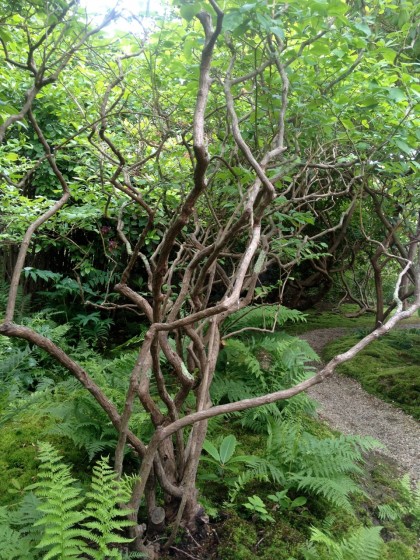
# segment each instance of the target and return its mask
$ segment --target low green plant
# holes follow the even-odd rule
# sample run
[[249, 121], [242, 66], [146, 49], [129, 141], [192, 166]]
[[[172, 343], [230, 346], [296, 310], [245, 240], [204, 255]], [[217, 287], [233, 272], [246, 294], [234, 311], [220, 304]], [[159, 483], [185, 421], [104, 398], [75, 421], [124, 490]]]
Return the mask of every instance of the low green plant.
[[85, 519], [85, 515], [81, 510], [82, 499], [81, 494], [81, 488], [75, 487], [76, 480], [71, 477], [69, 467], [61, 461], [61, 457], [50, 444], [44, 443], [39, 446], [39, 457], [41, 464], [38, 477], [38, 481], [34, 486], [36, 495], [42, 500], [37, 509], [42, 513], [42, 517], [35, 524], [43, 528], [43, 534], [37, 548], [47, 549], [43, 560], [50, 560], [56, 558], [60, 560], [68, 560], [78, 557], [84, 551], [85, 543], [88, 533], [80, 527], [80, 523]]
[[[220, 354], [217, 369], [212, 387], [212, 399], [214, 403], [232, 402], [288, 388], [313, 375], [314, 371], [313, 367], [309, 366], [308, 362], [319, 359], [317, 355], [305, 341], [281, 332], [272, 335], [255, 335], [244, 340], [235, 338], [229, 338]], [[315, 405], [304, 393], [293, 398], [253, 409], [234, 415], [243, 426], [257, 432], [266, 432], [268, 420], [273, 417], [280, 419], [290, 414], [295, 417], [298, 413], [312, 414], [315, 409]]]
[[34, 443], [41, 432], [45, 429], [47, 420], [43, 419], [35, 420], [28, 415], [22, 415], [18, 421], [11, 421], [4, 425], [0, 425], [0, 505], [7, 505], [15, 503], [19, 497], [24, 494], [24, 489], [34, 481], [38, 470], [37, 451]]
[[287, 497], [288, 489], [280, 491], [275, 492], [275, 494], [271, 494], [266, 497], [272, 501], [273, 501], [277, 508], [282, 510], [289, 511], [302, 506], [307, 503], [307, 498], [303, 496], [299, 496], [292, 500], [288, 495]]
[[83, 510], [88, 519], [82, 524], [89, 529], [89, 539], [96, 543], [97, 550], [90, 549], [87, 553], [93, 560], [99, 560], [115, 558], [120, 558], [120, 554], [115, 548], [110, 550], [109, 545], [119, 543], [127, 543], [131, 540], [119, 535], [122, 530], [134, 524], [127, 519], [128, 509], [121, 509], [117, 504], [124, 503], [129, 500], [130, 494], [119, 481], [115, 472], [108, 464], [107, 459], [101, 459], [93, 468], [91, 490], [86, 494], [87, 502]]
[[110, 317], [102, 318], [99, 312], [93, 312], [91, 313], [79, 313], [72, 318], [71, 323], [79, 330], [80, 338], [95, 346], [106, 343], [110, 329], [114, 321]]
[[262, 500], [259, 496], [254, 494], [254, 495], [248, 497], [247, 501], [243, 504], [246, 509], [252, 513], [255, 517], [264, 522], [275, 522], [274, 518], [269, 514], [266, 506]]
[[[45, 549], [43, 560], [69, 560], [73, 558], [79, 558], [82, 553], [95, 560], [106, 558], [120, 558], [121, 554], [110, 545], [117, 543], [127, 543], [131, 540], [119, 535], [122, 529], [132, 524], [124, 518], [130, 510], [121, 509], [117, 506], [128, 498], [121, 483], [116, 479], [116, 475], [108, 465], [106, 459], [101, 459], [93, 469], [91, 489], [83, 498], [81, 488], [75, 485], [76, 480], [71, 476], [69, 467], [62, 462], [62, 458], [50, 444], [41, 442], [39, 456], [41, 463], [38, 480], [33, 486], [41, 502], [37, 509], [43, 516], [34, 524], [43, 528], [42, 537], [36, 548]], [[97, 548], [88, 547], [89, 542], [95, 543]]]
[[306, 315], [297, 310], [291, 309], [281, 305], [252, 305], [240, 310], [235, 313], [231, 314], [223, 324], [223, 334], [239, 331], [242, 329], [274, 329], [277, 327], [282, 327], [287, 323], [304, 323], [306, 320]]
[[[379, 560], [383, 543], [380, 534], [382, 527], [378, 526], [369, 528], [362, 527], [351, 534], [350, 536], [339, 541], [335, 540], [330, 534], [314, 527], [311, 530], [311, 542], [320, 545], [321, 549], [326, 549], [328, 556], [328, 560]], [[312, 547], [305, 552], [305, 560], [317, 560], [320, 558], [318, 549]]]
[[39, 505], [39, 501], [33, 493], [27, 493], [20, 503], [18, 508], [10, 506], [4, 506], [0, 507], [0, 560], [35, 560], [37, 556], [36, 552], [34, 548], [40, 537], [40, 534], [35, 525], [41, 514], [36, 510]]
[[400, 519], [404, 516], [410, 515], [420, 524], [420, 482], [413, 488], [409, 475], [407, 474], [400, 480], [401, 501], [396, 501], [394, 500], [392, 504], [381, 504], [377, 506], [379, 520], [389, 520], [394, 521]]
[[225, 483], [225, 484], [229, 482], [226, 478], [226, 474], [235, 475], [239, 473], [241, 468], [240, 466], [248, 463], [253, 458], [250, 456], [234, 456], [234, 455], [238, 442], [233, 433], [223, 438], [218, 449], [212, 442], [206, 439], [202, 447], [208, 454], [201, 457], [200, 461], [208, 463], [217, 467], [217, 473], [205, 472], [201, 475], [201, 479], [221, 481]]
[[349, 496], [353, 494], [363, 494], [362, 488], [351, 476], [362, 474], [363, 452], [377, 448], [380, 444], [371, 438], [354, 436], [334, 436], [319, 438], [306, 431], [300, 422], [271, 420], [266, 450], [263, 457], [254, 457], [247, 461], [247, 470], [239, 476], [234, 483], [230, 492], [230, 498], [233, 502], [239, 493], [253, 480], [268, 481], [279, 485], [287, 491], [292, 489], [325, 498], [334, 506], [352, 511], [352, 507]]

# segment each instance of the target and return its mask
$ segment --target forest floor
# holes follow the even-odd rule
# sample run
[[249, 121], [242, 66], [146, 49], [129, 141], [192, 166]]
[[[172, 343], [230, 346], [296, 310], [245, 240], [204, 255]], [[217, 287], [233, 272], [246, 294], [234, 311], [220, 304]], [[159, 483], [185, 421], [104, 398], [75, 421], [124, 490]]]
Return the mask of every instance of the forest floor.
[[[318, 416], [332, 427], [345, 434], [371, 436], [386, 446], [379, 452], [396, 464], [402, 473], [409, 473], [413, 482], [420, 479], [420, 425], [416, 420], [399, 409], [366, 392], [356, 380], [336, 373], [319, 385], [310, 388], [308, 394], [319, 403]], [[351, 329], [345, 328], [330, 328], [309, 331], [301, 335], [321, 357], [324, 346], [335, 340], [351, 333]], [[419, 327], [418, 325], [407, 325], [408, 328]]]

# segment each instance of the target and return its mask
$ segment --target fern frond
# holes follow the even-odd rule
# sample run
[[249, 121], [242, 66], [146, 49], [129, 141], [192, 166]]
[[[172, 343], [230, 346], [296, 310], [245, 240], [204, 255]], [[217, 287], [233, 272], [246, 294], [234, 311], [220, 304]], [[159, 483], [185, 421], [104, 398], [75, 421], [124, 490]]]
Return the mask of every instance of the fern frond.
[[389, 520], [394, 521], [401, 518], [403, 513], [400, 508], [391, 506], [392, 505], [386, 504], [382, 504], [377, 507], [379, 519], [384, 520]]
[[234, 313], [227, 318], [224, 324], [223, 332], [228, 333], [248, 327], [270, 329], [275, 325], [281, 326], [288, 322], [306, 322], [306, 317], [302, 312], [290, 309], [280, 305], [254, 305], [245, 308]]
[[83, 539], [86, 535], [86, 531], [76, 528], [85, 518], [85, 514], [77, 510], [83, 501], [80, 496], [81, 490], [74, 486], [75, 479], [71, 477], [69, 467], [61, 462], [62, 458], [49, 443], [39, 443], [39, 456], [41, 463], [38, 480], [34, 486], [37, 496], [41, 498], [41, 503], [37, 508], [43, 515], [34, 525], [44, 527], [42, 538], [36, 548], [48, 548], [43, 560], [50, 560], [56, 558], [60, 560], [68, 560], [72, 558], [78, 558], [85, 544]]
[[258, 473], [257, 470], [252, 469], [244, 472], [239, 475], [233, 484], [229, 492], [229, 499], [231, 503], [235, 502], [238, 495], [246, 486], [248, 484], [256, 480], [260, 482], [267, 482], [268, 480], [266, 473]]
[[83, 526], [90, 529], [90, 537], [98, 546], [98, 550], [85, 550], [86, 554], [95, 560], [101, 560], [105, 558], [118, 558], [117, 550], [109, 548], [110, 544], [132, 542], [118, 533], [123, 529], [134, 524], [127, 520], [128, 509], [120, 509], [117, 504], [128, 501], [130, 495], [126, 490], [126, 486], [117, 480], [117, 476], [114, 470], [109, 466], [106, 458], [102, 458], [94, 467], [91, 490], [86, 494], [88, 501], [84, 510], [89, 520], [84, 522]]
[[351, 493], [361, 493], [361, 487], [348, 477], [343, 476], [332, 478], [313, 477], [307, 476], [293, 475], [290, 480], [296, 482], [298, 490], [305, 490], [311, 493], [322, 496], [335, 506], [340, 507], [349, 511], [354, 511], [348, 497]]
[[357, 531], [347, 539], [344, 539], [341, 543], [341, 548], [343, 552], [343, 560], [360, 560], [362, 557], [365, 560], [379, 560], [381, 553], [381, 547], [383, 543], [380, 534], [382, 527], [376, 526], [377, 527], [366, 528], [362, 528]]
[[0, 365], [0, 377], [2, 378], [11, 379], [16, 373], [20, 373], [21, 371], [26, 369], [28, 365], [28, 358], [32, 353], [30, 346], [26, 346], [22, 351], [18, 348], [14, 348], [12, 352], [6, 353], [2, 353], [2, 359]]
[[325, 546], [329, 553], [330, 560], [378, 560], [380, 556], [383, 542], [380, 536], [381, 527], [363, 528], [359, 529], [349, 537], [340, 541], [336, 541], [329, 535], [316, 528], [311, 528], [311, 542], [319, 543]]
[[323, 545], [327, 548], [332, 560], [343, 560], [341, 548], [339, 543], [334, 540], [331, 536], [323, 532], [319, 529], [315, 527], [311, 527], [311, 542], [319, 543]]
[[[232, 338], [228, 339], [220, 357], [217, 370], [212, 387], [212, 398], [215, 403], [228, 401], [232, 402], [287, 388], [305, 379], [313, 373], [313, 369], [306, 365], [306, 361], [315, 359], [316, 355], [304, 341], [283, 333], [278, 333], [274, 336], [263, 336], [250, 339], [246, 341]], [[301, 397], [288, 400], [243, 412], [240, 416], [242, 425], [257, 432], [265, 431], [267, 422], [271, 416], [279, 419], [282, 413], [289, 405], [293, 407], [295, 413], [302, 412], [309, 413], [313, 412], [314, 406], [306, 395]]]
[[7, 523], [0, 523], [0, 560], [35, 560], [35, 557], [31, 551], [33, 543], [31, 541], [22, 531], [16, 530], [10, 527]]

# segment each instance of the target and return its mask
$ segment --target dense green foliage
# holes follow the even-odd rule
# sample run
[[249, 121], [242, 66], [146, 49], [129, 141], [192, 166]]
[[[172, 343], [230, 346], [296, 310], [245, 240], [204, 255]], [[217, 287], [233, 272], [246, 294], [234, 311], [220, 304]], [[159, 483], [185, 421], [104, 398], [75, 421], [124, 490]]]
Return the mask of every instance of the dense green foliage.
[[[302, 391], [316, 373], [317, 354], [295, 334], [306, 329], [303, 311], [328, 297], [335, 310], [348, 301], [367, 314], [362, 318], [308, 314], [314, 326], [379, 326], [398, 308], [418, 309], [419, 155], [418, 6], [410, 0], [343, 1], [292, 0], [288, 2], [189, 0], [167, 2], [154, 13], [129, 15], [130, 33], [107, 24], [124, 25], [115, 10], [92, 22], [76, 0], [0, 0], [0, 318], [0, 559], [52, 560], [125, 558], [179, 553], [207, 556], [196, 539], [212, 544], [206, 511], [221, 534], [219, 558], [282, 560], [412, 560], [419, 499], [407, 479], [387, 490], [393, 475], [364, 484], [377, 442], [362, 437], [337, 435], [314, 420], [315, 405]], [[419, 334], [396, 332], [368, 347], [341, 371], [362, 379], [368, 389], [418, 415]], [[329, 358], [361, 339], [357, 334], [328, 348]], [[154, 527], [153, 514], [163, 512], [165, 519]], [[102, 454], [114, 454], [113, 469]]]
[[[8, 513], [5, 507], [1, 508], [0, 529], [2, 536], [2, 545], [1, 558], [23, 558], [29, 560], [34, 560], [42, 556], [43, 560], [55, 559], [64, 560], [85, 557], [96, 559], [115, 558], [122, 559], [121, 552], [111, 546], [119, 543], [129, 543], [130, 539], [121, 536], [121, 530], [133, 524], [127, 521], [125, 509], [118, 506], [129, 498], [128, 486], [124, 487], [122, 481], [117, 481], [115, 472], [108, 464], [107, 459], [102, 459], [93, 467], [91, 488], [83, 497], [81, 488], [75, 485], [76, 480], [71, 476], [69, 466], [62, 462], [58, 453], [50, 444], [44, 443], [39, 445], [39, 458], [41, 462], [37, 482], [27, 488], [36, 492], [26, 494], [18, 509], [10, 507]], [[45, 550], [38, 554], [37, 549]]]

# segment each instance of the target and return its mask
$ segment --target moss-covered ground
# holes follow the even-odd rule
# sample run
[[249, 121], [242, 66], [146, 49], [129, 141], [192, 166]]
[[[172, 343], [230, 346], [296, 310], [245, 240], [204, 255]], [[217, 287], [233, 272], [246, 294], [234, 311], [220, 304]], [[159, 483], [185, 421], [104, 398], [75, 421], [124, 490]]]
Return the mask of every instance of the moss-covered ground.
[[[419, 557], [418, 538], [420, 520], [407, 513], [414, 505], [414, 494], [408, 495], [393, 466], [384, 456], [373, 454], [366, 458], [365, 470], [356, 479], [365, 493], [354, 497], [352, 502], [353, 512], [335, 507], [322, 498], [309, 496], [306, 505], [290, 510], [278, 509], [270, 504], [268, 497], [275, 490], [272, 483], [254, 482], [245, 488], [233, 504], [228, 501], [228, 488], [222, 483], [201, 483], [200, 492], [206, 507], [212, 511], [211, 530], [218, 535], [209, 548], [202, 550], [195, 548], [187, 534], [179, 538], [176, 548], [168, 558], [181, 559], [188, 551], [195, 558], [210, 560], [252, 560], [256, 558], [262, 560], [334, 560], [324, 546], [310, 544], [311, 528], [316, 527], [328, 533], [338, 542], [363, 527], [382, 526], [381, 535], [384, 541], [380, 553], [380, 560], [415, 560]], [[247, 497], [256, 493], [269, 508], [269, 513], [275, 521], [263, 521], [259, 516], [248, 511], [242, 506]], [[247, 453], [257, 449], [262, 451], [261, 438], [241, 428], [233, 428], [240, 443], [240, 453]], [[324, 424], [310, 418], [305, 421], [306, 429], [321, 438], [330, 437], [334, 433]], [[399, 519], [389, 520], [380, 518], [378, 506], [387, 504], [397, 509], [402, 504], [405, 512]]]
[[[367, 312], [357, 317], [351, 316], [357, 313], [357, 306], [350, 304], [344, 304], [337, 308], [326, 311], [325, 310], [309, 309], [303, 313], [306, 317], [306, 321], [302, 323], [296, 323], [286, 327], [287, 332], [291, 334], [300, 334], [311, 330], [327, 328], [334, 328], [339, 327], [353, 329], [373, 329], [375, 322], [375, 314]], [[413, 325], [420, 324], [420, 319], [418, 315], [415, 315], [401, 322], [402, 325]]]
[[[210, 517], [210, 536], [207, 547], [199, 543], [196, 548], [188, 533], [180, 536], [167, 559], [196, 558], [202, 560], [314, 560], [335, 560], [323, 545], [310, 546], [311, 528], [316, 527], [328, 533], [338, 542], [362, 526], [382, 526], [381, 536], [384, 540], [379, 560], [415, 560], [419, 558], [418, 539], [420, 520], [415, 508], [414, 497], [400, 481], [394, 467], [382, 457], [371, 456], [367, 459], [366, 470], [356, 479], [365, 492], [352, 499], [353, 513], [333, 506], [323, 498], [307, 494], [307, 503], [292, 509], [277, 508], [268, 498], [271, 493], [282, 489], [269, 482], [255, 480], [245, 486], [234, 502], [229, 501], [229, 482], [225, 479], [211, 483], [203, 478], [199, 479], [201, 498]], [[399, 406], [419, 419], [420, 341], [420, 330], [411, 329], [394, 332], [374, 343], [352, 361], [342, 366], [340, 372], [358, 379], [367, 390]], [[23, 494], [26, 486], [32, 484], [37, 475], [36, 442], [45, 437], [50, 419], [41, 416], [36, 421], [23, 413], [17, 421], [11, 420], [1, 426], [0, 445], [0, 505], [16, 503]], [[324, 353], [327, 358], [348, 348], [373, 326], [373, 315], [365, 315], [358, 318], [344, 317], [352, 309], [346, 308], [340, 312], [309, 312], [307, 323], [292, 326], [287, 332], [298, 333], [319, 328], [347, 327], [357, 329], [353, 334], [329, 345]], [[234, 418], [216, 420], [210, 425], [209, 436], [213, 441], [233, 432], [238, 440], [237, 454], [264, 454], [265, 437], [239, 426]], [[79, 479], [87, 476], [89, 469], [81, 452], [65, 445], [57, 437], [53, 440], [67, 461], [73, 465]], [[243, 504], [252, 495], [260, 496], [273, 520], [264, 520], [257, 514], [246, 509]], [[329, 427], [309, 417], [305, 422], [306, 429], [321, 439], [332, 436]], [[379, 507], [384, 505], [392, 508], [399, 513], [394, 520], [381, 518]], [[411, 319], [412, 324], [419, 323], [419, 317]]]
[[[416, 418], [420, 420], [420, 329], [403, 329], [393, 331], [371, 344], [353, 359], [340, 366], [337, 372], [357, 379], [365, 390], [402, 409]], [[336, 355], [345, 351], [359, 340], [365, 334], [361, 332], [340, 339], [331, 343], [325, 348], [323, 358], [329, 359]]]

